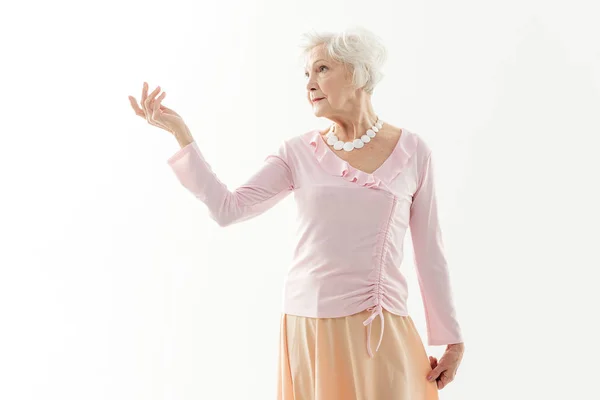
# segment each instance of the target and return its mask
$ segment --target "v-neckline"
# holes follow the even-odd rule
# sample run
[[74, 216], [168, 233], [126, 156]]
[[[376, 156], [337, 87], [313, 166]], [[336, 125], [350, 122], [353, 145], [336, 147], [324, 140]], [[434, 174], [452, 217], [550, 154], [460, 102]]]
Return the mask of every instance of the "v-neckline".
[[355, 167], [345, 160], [339, 156], [331, 149], [329, 144], [325, 140], [318, 129], [318, 135], [320, 139], [323, 143], [327, 151], [337, 158], [341, 161], [346, 163], [349, 167], [361, 173], [368, 175], [377, 175], [387, 164], [394, 156], [401, 146], [401, 142], [402, 142], [405, 135], [405, 128], [400, 128], [401, 132], [398, 139], [391, 152], [388, 156], [374, 171], [370, 173]]

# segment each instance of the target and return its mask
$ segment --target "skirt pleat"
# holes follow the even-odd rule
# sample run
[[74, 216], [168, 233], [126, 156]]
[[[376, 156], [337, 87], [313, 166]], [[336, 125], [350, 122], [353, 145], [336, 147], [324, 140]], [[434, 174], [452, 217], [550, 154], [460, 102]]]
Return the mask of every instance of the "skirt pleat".
[[438, 400], [437, 383], [427, 381], [426, 376], [431, 370], [427, 354], [420, 336], [410, 316], [398, 316], [383, 309], [385, 324], [384, 335], [379, 350], [375, 352], [381, 330], [380, 319], [376, 318], [372, 323], [371, 341], [374, 357], [370, 358], [367, 351], [367, 328], [362, 323], [372, 314], [368, 310], [345, 317], [335, 318], [313, 318], [281, 314], [278, 377], [278, 400]]

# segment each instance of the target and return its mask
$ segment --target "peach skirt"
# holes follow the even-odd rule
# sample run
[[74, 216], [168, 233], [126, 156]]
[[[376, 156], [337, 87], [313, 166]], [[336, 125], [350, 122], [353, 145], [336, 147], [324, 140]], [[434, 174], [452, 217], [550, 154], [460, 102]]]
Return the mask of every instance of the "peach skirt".
[[283, 314], [281, 318], [278, 375], [278, 400], [438, 400], [438, 391], [436, 383], [426, 381], [426, 375], [431, 369], [424, 345], [410, 316], [398, 316], [383, 309], [385, 324], [384, 334], [379, 350], [375, 352], [381, 330], [381, 321], [379, 317], [372, 322], [371, 345], [374, 357], [370, 358], [367, 351], [367, 327], [362, 324], [372, 313], [367, 310], [350, 316], [337, 318], [312, 318]]

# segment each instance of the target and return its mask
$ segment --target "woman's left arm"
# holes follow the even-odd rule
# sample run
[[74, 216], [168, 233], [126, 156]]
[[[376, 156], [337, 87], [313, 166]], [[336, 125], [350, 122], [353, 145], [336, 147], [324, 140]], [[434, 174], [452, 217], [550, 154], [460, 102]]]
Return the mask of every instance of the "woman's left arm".
[[441, 228], [439, 221], [435, 183], [435, 173], [431, 150], [426, 153], [419, 162], [419, 180], [410, 211], [410, 228], [414, 251], [415, 266], [424, 306], [427, 327], [428, 345], [447, 345], [446, 351], [439, 361], [434, 357], [430, 357], [432, 371], [428, 374], [428, 378], [437, 380], [437, 384], [440, 389], [453, 380], [463, 355], [464, 349], [464, 343], [452, 296], [450, 276], [445, 255]]

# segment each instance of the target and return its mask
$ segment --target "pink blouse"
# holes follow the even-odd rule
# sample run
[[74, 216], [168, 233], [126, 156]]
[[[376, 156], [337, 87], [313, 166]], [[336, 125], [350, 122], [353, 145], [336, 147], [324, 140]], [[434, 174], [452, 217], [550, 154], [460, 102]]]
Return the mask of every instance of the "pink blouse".
[[367, 309], [373, 313], [364, 323], [367, 328], [367, 349], [369, 356], [373, 355], [370, 345], [371, 323], [379, 315], [382, 326], [377, 352], [384, 333], [383, 308], [396, 315], [407, 316], [407, 282], [401, 271], [405, 233], [410, 226], [416, 270], [426, 317], [428, 346], [463, 342], [456, 315], [437, 211], [433, 160], [431, 150], [420, 136], [404, 128], [392, 153], [376, 171], [369, 173], [354, 168], [336, 154], [315, 129], [284, 140], [276, 151], [266, 156], [264, 164], [242, 185], [231, 191], [217, 178], [195, 141], [180, 149], [167, 161], [183, 186], [207, 206], [210, 217], [222, 227], [260, 215], [293, 192], [297, 209], [297, 242], [284, 284], [283, 313], [307, 317], [326, 318], [348, 316]]

